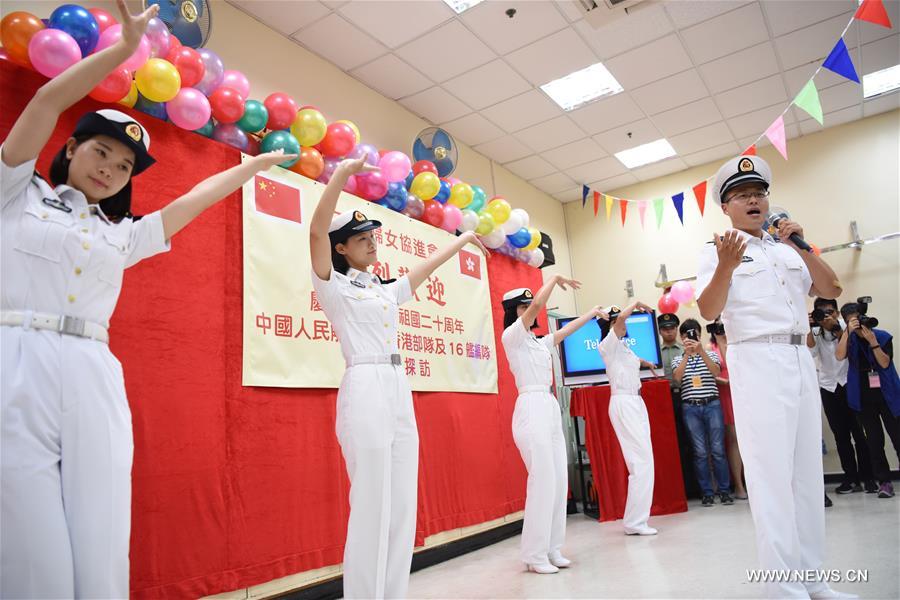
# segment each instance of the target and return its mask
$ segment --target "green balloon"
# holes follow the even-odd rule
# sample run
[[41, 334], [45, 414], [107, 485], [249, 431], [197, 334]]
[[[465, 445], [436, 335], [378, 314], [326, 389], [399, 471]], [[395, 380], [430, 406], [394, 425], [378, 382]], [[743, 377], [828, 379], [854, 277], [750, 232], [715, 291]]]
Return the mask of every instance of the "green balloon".
[[472, 185], [473, 195], [473, 200], [466, 208], [477, 213], [481, 211], [485, 204], [486, 200], [486, 194], [483, 188], [476, 185]]
[[[282, 130], [269, 132], [263, 139], [261, 145], [261, 152], [269, 152], [281, 149], [287, 154], [299, 154], [300, 150], [300, 145], [296, 138], [291, 134]], [[278, 164], [287, 169], [299, 160], [299, 156], [295, 158]]]
[[204, 126], [199, 129], [195, 130], [195, 133], [197, 133], [204, 136], [204, 137], [211, 138], [214, 130], [214, 123], [211, 118]]
[[249, 133], [255, 133], [260, 131], [265, 127], [268, 120], [268, 112], [264, 104], [256, 100], [247, 100], [245, 103], [245, 108], [242, 118], [235, 124], [242, 130]]

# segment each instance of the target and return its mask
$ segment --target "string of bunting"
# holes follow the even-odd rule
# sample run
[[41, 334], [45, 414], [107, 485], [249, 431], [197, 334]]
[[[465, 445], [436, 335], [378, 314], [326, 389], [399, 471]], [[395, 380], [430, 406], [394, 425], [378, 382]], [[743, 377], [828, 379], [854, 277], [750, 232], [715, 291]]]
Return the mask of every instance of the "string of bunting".
[[[824, 119], [818, 91], [814, 80], [823, 67], [859, 85], [860, 80], [843, 37], [855, 20], [866, 21], [890, 29], [892, 25], [882, 0], [864, 0], [843, 30], [832, 50], [795, 97], [769, 126], [741, 155], [756, 155], [756, 145], [766, 137], [784, 159], [788, 160], [787, 144], [784, 121], [784, 116], [792, 106], [796, 106], [808, 114], [820, 124], [824, 126]], [[634, 200], [618, 197], [592, 189], [586, 185], [582, 185], [582, 207], [586, 207], [588, 198], [592, 194], [594, 218], [598, 216], [601, 204], [605, 204], [606, 222], [610, 221], [614, 204], [618, 201], [621, 223], [624, 227], [629, 203], [636, 203], [642, 230], [645, 226], [645, 217], [648, 206], [652, 204], [657, 227], [661, 228], [666, 202], [665, 196], [649, 200]], [[714, 176], [710, 176], [692, 187], [690, 191], [697, 204], [701, 217], [704, 213], [707, 191]], [[684, 203], [687, 190], [669, 196], [682, 226], [684, 223]]]

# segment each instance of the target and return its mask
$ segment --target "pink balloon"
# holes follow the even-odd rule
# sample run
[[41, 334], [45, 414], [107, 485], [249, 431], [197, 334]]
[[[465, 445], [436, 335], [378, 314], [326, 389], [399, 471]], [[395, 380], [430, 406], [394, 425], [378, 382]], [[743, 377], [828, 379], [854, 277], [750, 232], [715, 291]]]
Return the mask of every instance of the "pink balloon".
[[369, 174], [364, 178], [357, 178], [357, 183], [358, 195], [367, 200], [373, 201], [382, 198], [387, 192], [389, 183], [381, 172], [374, 172]]
[[352, 194], [358, 194], [359, 188], [359, 180], [356, 175], [351, 175], [348, 180], [343, 189], [346, 192]]
[[193, 88], [182, 88], [175, 97], [166, 104], [168, 118], [177, 126], [187, 130], [194, 131], [201, 128], [209, 121], [211, 114], [211, 109], [209, 101], [203, 93]]
[[411, 169], [411, 162], [408, 156], [401, 152], [397, 151], [391, 151], [384, 154], [380, 159], [378, 165], [382, 173], [389, 182], [395, 182], [404, 181], [408, 175]]
[[220, 87], [229, 87], [237, 91], [244, 99], [249, 98], [250, 88], [250, 83], [247, 77], [242, 72], [235, 70], [225, 70]]
[[685, 304], [691, 301], [694, 295], [694, 290], [691, 284], [686, 281], [677, 281], [672, 287], [670, 293], [672, 298], [680, 304]]
[[455, 232], [461, 223], [462, 219], [462, 214], [460, 210], [457, 206], [448, 203], [443, 205], [444, 217], [441, 228], [451, 233]]
[[[142, 66], [150, 58], [151, 50], [151, 45], [145, 34], [143, 35], [136, 51], [124, 62], [119, 66], [126, 68], [130, 71], [135, 71]], [[114, 44], [120, 40], [122, 36], [122, 25], [118, 24], [111, 25], [101, 33], [95, 52], [98, 52]]]
[[36, 70], [47, 77], [55, 77], [77, 62], [82, 58], [80, 47], [72, 36], [61, 30], [48, 28], [39, 31], [33, 35], [28, 46], [29, 59]]
[[145, 35], [149, 42], [151, 49], [151, 57], [158, 58], [165, 58], [170, 48], [170, 41], [171, 35], [165, 23], [158, 18], [155, 17], [149, 20], [146, 30]]

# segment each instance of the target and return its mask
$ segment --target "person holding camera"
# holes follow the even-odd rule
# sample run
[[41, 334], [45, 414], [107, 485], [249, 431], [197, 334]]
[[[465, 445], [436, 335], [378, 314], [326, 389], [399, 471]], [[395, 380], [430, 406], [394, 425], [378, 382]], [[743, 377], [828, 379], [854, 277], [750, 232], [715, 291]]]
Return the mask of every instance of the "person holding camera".
[[841, 314], [848, 326], [842, 333], [835, 352], [837, 360], [849, 359], [846, 393], [848, 406], [856, 412], [865, 432], [875, 478], [879, 480], [878, 498], [889, 498], [894, 496], [893, 486], [890, 480], [890, 469], [884, 450], [884, 430], [888, 433], [895, 451], [900, 459], [900, 383], [893, 361], [892, 335], [887, 332], [877, 328], [878, 320], [866, 314], [870, 297], [858, 298], [857, 303], [846, 303], [841, 308]]
[[702, 491], [701, 506], [708, 507], [714, 504], [714, 492], [710, 478], [709, 461], [711, 457], [720, 503], [727, 505], [734, 504], [730, 492], [729, 470], [725, 455], [724, 442], [724, 422], [715, 378], [720, 374], [719, 358], [715, 353], [703, 349], [700, 342], [701, 326], [695, 319], [686, 319], [679, 330], [685, 351], [683, 355], [675, 357], [672, 362], [673, 376], [681, 385], [682, 418], [691, 438], [693, 449], [695, 475]]
[[707, 331], [710, 336], [710, 349], [719, 357], [720, 372], [716, 379], [722, 411], [725, 430], [725, 442], [726, 454], [730, 469], [731, 478], [734, 488], [734, 499], [746, 500], [748, 496], [744, 483], [743, 465], [736, 433], [735, 422], [726, 357], [727, 349], [727, 337], [721, 320], [717, 318], [715, 322], [707, 325]]
[[831, 299], [815, 298], [814, 309], [810, 315], [810, 332], [807, 336], [807, 344], [816, 362], [821, 399], [826, 418], [834, 437], [844, 476], [842, 482], [834, 491], [839, 494], [861, 492], [865, 482], [865, 491], [872, 494], [878, 490], [873, 477], [872, 466], [866, 438], [860, 425], [847, 403], [846, 387], [847, 383], [848, 361], [838, 359], [836, 355], [837, 346], [845, 326], [839, 315], [837, 302]]

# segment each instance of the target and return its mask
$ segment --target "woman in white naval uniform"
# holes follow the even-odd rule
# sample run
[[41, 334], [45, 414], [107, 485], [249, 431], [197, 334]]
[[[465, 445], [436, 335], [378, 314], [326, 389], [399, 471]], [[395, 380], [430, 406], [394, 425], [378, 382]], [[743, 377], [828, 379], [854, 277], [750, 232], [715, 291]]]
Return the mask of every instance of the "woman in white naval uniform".
[[168, 250], [170, 238], [208, 206], [239, 187], [256, 170], [266, 168], [285, 157], [263, 157], [210, 178], [162, 210], [136, 220], [130, 216], [131, 177], [152, 165], [147, 131], [130, 116], [110, 109], [84, 115], [49, 172], [55, 188], [34, 172], [36, 158], [50, 136], [60, 113], [83, 97], [109, 73], [131, 55], [156, 7], [132, 17], [121, 2], [123, 33], [121, 42], [82, 60], [42, 87], [26, 107], [0, 149], [0, 258], [3, 264], [0, 297], [0, 429], [2, 436], [0, 559], [0, 595], [4, 598], [128, 598], [132, 443], [131, 419], [120, 362], [109, 352], [107, 326], [119, 295], [124, 269], [147, 257]]
[[349, 522], [343, 562], [344, 598], [402, 598], [406, 596], [414, 542], [417, 506], [418, 437], [411, 392], [400, 358], [397, 341], [399, 305], [411, 299], [416, 288], [428, 278], [434, 270], [468, 244], [474, 244], [488, 254], [472, 232], [465, 233], [411, 269], [408, 274], [395, 281], [385, 282], [367, 270], [377, 262], [377, 248], [372, 232], [382, 225], [356, 210], [333, 217], [339, 196], [350, 175], [378, 170], [364, 163], [364, 159], [341, 161], [321, 197], [310, 224], [310, 245], [314, 285], [320, 305], [335, 329], [347, 367], [338, 392], [336, 430], [351, 483]]
[[611, 395], [608, 413], [619, 442], [629, 473], [626, 505], [623, 520], [625, 535], [655, 535], [658, 531], [648, 525], [652, 501], [654, 482], [654, 463], [648, 415], [643, 399], [640, 395], [641, 383], [639, 372], [643, 366], [652, 370], [653, 365], [637, 356], [626, 344], [626, 320], [634, 312], [652, 312], [651, 308], [640, 302], [636, 302], [619, 313], [613, 306], [609, 310], [609, 331], [599, 345], [599, 351], [605, 363], [611, 389]]
[[556, 346], [592, 318], [603, 316], [597, 307], [571, 322], [561, 330], [538, 339], [531, 331], [537, 327], [537, 315], [545, 305], [554, 287], [579, 289], [579, 282], [556, 275], [534, 295], [528, 288], [514, 289], [503, 295], [504, 329], [501, 340], [518, 389], [512, 424], [513, 436], [528, 472], [524, 521], [521, 542], [520, 557], [529, 570], [542, 574], [556, 573], [561, 568], [569, 567], [571, 562], [561, 554], [565, 533], [568, 480], [567, 458], [559, 404], [551, 390], [553, 378], [552, 354]]

